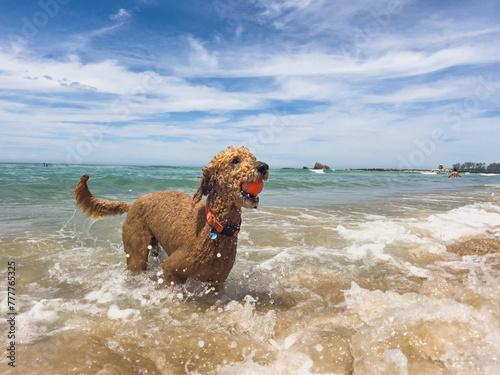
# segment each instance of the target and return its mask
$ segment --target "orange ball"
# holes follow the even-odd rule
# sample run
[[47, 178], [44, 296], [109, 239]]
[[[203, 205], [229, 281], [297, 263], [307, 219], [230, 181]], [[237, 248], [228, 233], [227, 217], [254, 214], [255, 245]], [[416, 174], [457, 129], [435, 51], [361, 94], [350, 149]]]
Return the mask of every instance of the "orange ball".
[[242, 191], [247, 193], [253, 196], [257, 196], [263, 189], [263, 185], [264, 185], [262, 180], [260, 180], [256, 182], [244, 182], [241, 186]]

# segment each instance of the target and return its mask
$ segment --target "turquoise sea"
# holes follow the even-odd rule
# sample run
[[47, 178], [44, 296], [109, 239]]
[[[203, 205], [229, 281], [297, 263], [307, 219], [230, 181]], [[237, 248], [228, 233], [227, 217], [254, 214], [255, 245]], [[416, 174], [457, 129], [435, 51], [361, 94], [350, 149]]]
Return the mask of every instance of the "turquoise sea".
[[[0, 373], [39, 374], [467, 374], [500, 374], [500, 175], [466, 174], [453, 180], [446, 175], [409, 172], [329, 171], [322, 173], [299, 169], [272, 169], [261, 196], [258, 210], [244, 210], [236, 263], [220, 295], [211, 294], [204, 284], [194, 281], [172, 289], [160, 284], [161, 259], [151, 258], [149, 270], [137, 276], [126, 271], [121, 235], [122, 216], [92, 221], [76, 210], [72, 193], [82, 174], [90, 174], [89, 186], [95, 197], [131, 203], [143, 194], [161, 190], [178, 190], [193, 195], [198, 186], [202, 168], [78, 165], [0, 164], [0, 279], [4, 286], [0, 291], [0, 333], [3, 351]], [[8, 366], [8, 351], [9, 312], [15, 313], [15, 368]], [[15, 263], [15, 308], [9, 311], [8, 261]]]

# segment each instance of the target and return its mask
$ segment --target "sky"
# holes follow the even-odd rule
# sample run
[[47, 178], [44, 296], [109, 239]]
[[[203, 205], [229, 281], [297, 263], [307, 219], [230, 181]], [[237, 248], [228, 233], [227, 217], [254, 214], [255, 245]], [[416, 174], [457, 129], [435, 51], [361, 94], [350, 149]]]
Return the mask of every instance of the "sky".
[[101, 1], [51, 0], [29, 1], [0, 0], [0, 162], [203, 166], [220, 151], [232, 145], [244, 145], [273, 168], [312, 166], [317, 161], [335, 168], [435, 168], [468, 161], [490, 163], [500, 161], [500, 2], [496, 0], [281, 0], [143, 0]]

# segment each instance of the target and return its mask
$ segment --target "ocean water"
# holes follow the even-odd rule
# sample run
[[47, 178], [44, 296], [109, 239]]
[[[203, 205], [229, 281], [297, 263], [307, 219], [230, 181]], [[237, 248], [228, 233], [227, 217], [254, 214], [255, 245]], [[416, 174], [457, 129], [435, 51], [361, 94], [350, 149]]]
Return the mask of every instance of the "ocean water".
[[[122, 215], [93, 222], [76, 211], [71, 193], [82, 174], [90, 174], [89, 186], [95, 197], [132, 203], [140, 195], [159, 190], [179, 190], [192, 195], [199, 185], [200, 168], [88, 166], [0, 164], [0, 282], [0, 310], [1, 374], [397, 374], [500, 374], [500, 175], [472, 174], [449, 180], [446, 174], [340, 171], [314, 173], [310, 171], [272, 169], [260, 197], [260, 208], [244, 211], [236, 262], [221, 294], [213, 295], [204, 284], [195, 281], [173, 288], [161, 284], [161, 259], [150, 258], [149, 270], [137, 276], [126, 271], [121, 235]], [[14, 310], [9, 310], [8, 262], [15, 262]], [[10, 351], [9, 331], [15, 334], [15, 368], [8, 366]], [[13, 329], [8, 319], [15, 316]]]

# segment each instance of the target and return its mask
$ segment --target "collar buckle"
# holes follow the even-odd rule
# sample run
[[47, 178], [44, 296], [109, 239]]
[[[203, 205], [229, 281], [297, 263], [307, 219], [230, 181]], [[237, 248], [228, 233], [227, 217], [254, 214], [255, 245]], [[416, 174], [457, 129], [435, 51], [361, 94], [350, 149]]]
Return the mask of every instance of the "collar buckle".
[[230, 237], [234, 237], [238, 234], [240, 229], [239, 227], [225, 226], [221, 233], [223, 235]]

